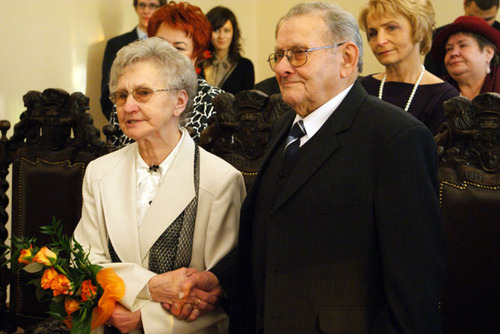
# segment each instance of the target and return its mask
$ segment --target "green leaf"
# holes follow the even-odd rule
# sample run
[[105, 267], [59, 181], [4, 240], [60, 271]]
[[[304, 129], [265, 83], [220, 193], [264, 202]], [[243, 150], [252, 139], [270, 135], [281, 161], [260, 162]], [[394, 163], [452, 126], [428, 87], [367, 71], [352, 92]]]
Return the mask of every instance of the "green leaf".
[[44, 267], [43, 264], [35, 262], [31, 262], [22, 269], [29, 273], [35, 273], [40, 272], [43, 268]]
[[70, 333], [73, 334], [89, 334], [91, 330], [91, 322], [92, 316], [88, 314], [86, 309], [83, 309], [79, 312], [77, 312], [73, 313], [73, 326]]
[[[49, 314], [53, 317], [57, 319], [64, 319], [66, 315], [66, 313], [64, 303], [64, 299], [60, 299], [62, 300], [57, 302], [52, 302], [50, 305], [50, 310]], [[55, 297], [53, 300], [54, 301]]]

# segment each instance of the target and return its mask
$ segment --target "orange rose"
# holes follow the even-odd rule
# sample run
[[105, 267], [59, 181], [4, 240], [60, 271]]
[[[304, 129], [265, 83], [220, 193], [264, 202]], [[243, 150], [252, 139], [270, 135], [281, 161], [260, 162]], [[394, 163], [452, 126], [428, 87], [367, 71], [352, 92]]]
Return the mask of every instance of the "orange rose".
[[55, 296], [62, 294], [66, 295], [70, 294], [71, 295], [72, 294], [71, 283], [67, 277], [61, 274], [57, 275], [57, 279], [52, 282], [52, 288], [54, 297]]
[[78, 311], [81, 307], [80, 308], [80, 303], [74, 299], [66, 298], [65, 301], [65, 309], [68, 316], [72, 314], [73, 312]]
[[49, 266], [53, 265], [56, 261], [58, 256], [47, 247], [43, 247], [35, 256], [33, 259], [33, 263], [34, 262], [40, 263], [44, 265]]
[[51, 289], [52, 287], [52, 282], [57, 279], [58, 275], [59, 275], [57, 271], [52, 267], [45, 270], [41, 278], [40, 284], [43, 289]]
[[28, 264], [32, 262], [33, 258], [32, 250], [33, 250], [32, 246], [30, 244], [30, 248], [25, 249], [21, 250], [21, 253], [18, 259], [18, 263]]
[[91, 279], [86, 279], [88, 280], [83, 281], [81, 287], [82, 291], [81, 295], [82, 301], [86, 302], [85, 301], [93, 299], [96, 296], [97, 292], [97, 287], [93, 285]]
[[63, 320], [62, 321], [68, 328], [69, 329], [71, 330], [73, 325], [72, 322], [72, 316], [69, 315]]
[[46, 269], [41, 279], [40, 284], [43, 289], [53, 289], [53, 297], [61, 294], [67, 295], [68, 294], [72, 294], [72, 287], [71, 283], [67, 277], [63, 275], [58, 273], [53, 267]]

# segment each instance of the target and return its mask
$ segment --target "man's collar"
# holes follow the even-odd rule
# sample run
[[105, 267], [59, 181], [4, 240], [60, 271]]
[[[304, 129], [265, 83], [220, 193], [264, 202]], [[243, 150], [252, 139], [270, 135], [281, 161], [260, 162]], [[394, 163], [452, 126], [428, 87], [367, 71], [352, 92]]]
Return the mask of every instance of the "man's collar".
[[301, 118], [298, 114], [295, 116], [294, 123], [301, 119], [303, 120], [305, 128], [307, 133], [307, 137], [306, 141], [312, 137], [322, 126], [338, 107], [347, 95], [352, 88], [353, 84], [350, 85], [334, 97], [308, 115], [304, 118]]

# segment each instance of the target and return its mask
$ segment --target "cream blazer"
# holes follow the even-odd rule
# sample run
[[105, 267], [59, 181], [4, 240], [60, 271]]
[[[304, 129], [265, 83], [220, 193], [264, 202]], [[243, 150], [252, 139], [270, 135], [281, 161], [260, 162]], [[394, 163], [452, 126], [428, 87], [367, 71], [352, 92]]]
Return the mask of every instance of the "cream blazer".
[[[184, 138], [178, 153], [167, 172], [155, 198], [145, 215], [142, 224], [138, 227], [136, 209], [136, 178], [135, 161], [138, 148], [136, 142], [93, 161], [87, 166], [83, 187], [83, 202], [82, 217], [74, 233], [75, 239], [90, 251], [90, 260], [105, 267], [112, 267], [125, 283], [126, 291], [121, 303], [130, 310], [141, 310], [144, 333], [226, 333], [227, 316], [220, 307], [214, 311], [190, 323], [176, 319], [158, 303], [151, 300], [146, 289], [148, 280], [157, 274], [148, 270], [148, 262], [149, 250], [157, 239], [195, 197], [193, 168], [195, 144], [184, 129]], [[192, 256], [190, 266], [200, 270], [210, 269], [231, 250], [237, 245], [240, 206], [245, 196], [243, 176], [228, 163], [200, 148], [200, 180], [198, 206], [193, 239]], [[122, 263], [111, 263], [108, 247], [108, 236]], [[95, 333], [103, 332], [100, 327]]]

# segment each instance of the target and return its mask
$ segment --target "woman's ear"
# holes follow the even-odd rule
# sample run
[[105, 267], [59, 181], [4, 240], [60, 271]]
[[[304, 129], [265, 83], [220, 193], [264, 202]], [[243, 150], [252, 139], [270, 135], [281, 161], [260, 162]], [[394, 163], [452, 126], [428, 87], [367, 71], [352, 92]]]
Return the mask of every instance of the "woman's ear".
[[179, 117], [185, 109], [187, 105], [188, 100], [188, 96], [186, 91], [185, 90], [181, 90], [177, 93], [176, 98], [176, 103], [174, 113], [175, 116]]
[[495, 51], [493, 47], [491, 46], [485, 46], [483, 53], [484, 52], [485, 52], [487, 59], [489, 65], [490, 63], [493, 58], [495, 54]]
[[349, 41], [344, 44], [344, 46], [339, 51], [343, 52], [341, 66], [340, 70], [340, 74], [342, 78], [346, 78], [351, 76], [357, 70], [359, 58], [359, 50], [357, 46], [353, 42]]

